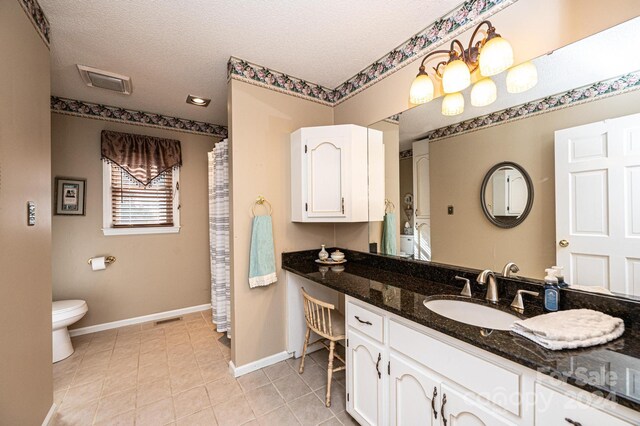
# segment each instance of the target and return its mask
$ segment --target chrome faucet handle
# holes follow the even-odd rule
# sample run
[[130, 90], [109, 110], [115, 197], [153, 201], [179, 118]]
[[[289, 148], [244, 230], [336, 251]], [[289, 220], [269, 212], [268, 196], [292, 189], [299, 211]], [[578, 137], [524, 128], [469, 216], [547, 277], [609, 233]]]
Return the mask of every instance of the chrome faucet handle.
[[505, 277], [510, 277], [512, 273], [516, 273], [520, 270], [518, 266], [513, 262], [509, 262], [503, 267], [502, 274]]
[[464, 287], [461, 293], [459, 293], [463, 296], [468, 297], [472, 297], [470, 285], [470, 280], [459, 276], [455, 276], [456, 281], [457, 280], [464, 281]]
[[539, 292], [531, 291], [521, 289], [516, 291], [516, 295], [513, 301], [510, 306], [515, 311], [523, 315], [524, 311], [523, 294], [531, 295], [535, 297], [539, 296]]

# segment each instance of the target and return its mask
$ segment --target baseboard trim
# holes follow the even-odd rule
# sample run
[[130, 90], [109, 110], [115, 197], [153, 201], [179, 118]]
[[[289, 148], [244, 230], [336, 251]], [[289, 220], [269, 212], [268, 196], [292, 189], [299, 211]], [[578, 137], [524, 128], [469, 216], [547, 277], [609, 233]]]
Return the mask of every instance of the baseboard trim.
[[284, 351], [241, 366], [236, 367], [232, 361], [229, 362], [229, 369], [231, 374], [236, 378], [260, 369], [277, 363], [283, 361], [292, 357], [292, 354]]
[[68, 330], [71, 337], [83, 335], [111, 329], [153, 321], [165, 319], [191, 313], [203, 311], [211, 309], [211, 304], [204, 304], [168, 311], [162, 312], [111, 322], [90, 326]]
[[53, 417], [57, 408], [57, 404], [53, 403], [45, 418], [42, 423], [42, 426], [49, 426], [53, 419]]

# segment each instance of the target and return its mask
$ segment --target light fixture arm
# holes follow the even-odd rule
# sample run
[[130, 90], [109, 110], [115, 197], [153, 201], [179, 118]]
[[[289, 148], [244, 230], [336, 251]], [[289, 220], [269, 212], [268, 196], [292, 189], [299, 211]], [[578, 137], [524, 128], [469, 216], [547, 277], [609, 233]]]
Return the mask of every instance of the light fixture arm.
[[[422, 74], [426, 74], [425, 68], [425, 64], [426, 60], [433, 56], [437, 54], [450, 54], [451, 52], [450, 50], [446, 50], [440, 49], [441, 50], [436, 50], [429, 53], [422, 59], [418, 75]], [[437, 71], [439, 67], [444, 62], [440, 62], [435, 68], [434, 66], [434, 71], [436, 71], [436, 74], [440, 75]]]
[[[481, 47], [484, 42], [497, 35], [495, 33], [495, 28], [490, 21], [486, 20], [478, 24], [472, 34], [469, 42], [468, 51], [471, 52], [473, 47]], [[477, 43], [480, 43], [474, 46], [474, 41], [479, 31], [483, 25], [487, 25], [487, 37]]]

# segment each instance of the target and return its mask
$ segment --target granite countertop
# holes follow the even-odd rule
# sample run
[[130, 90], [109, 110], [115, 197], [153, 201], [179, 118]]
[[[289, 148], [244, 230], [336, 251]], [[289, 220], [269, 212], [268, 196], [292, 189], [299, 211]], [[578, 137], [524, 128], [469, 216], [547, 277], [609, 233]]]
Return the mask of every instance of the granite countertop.
[[[548, 350], [512, 332], [495, 330], [487, 335], [478, 327], [458, 322], [433, 313], [424, 306], [423, 301], [429, 297], [444, 295], [459, 295], [461, 288], [402, 273], [379, 268], [355, 261], [350, 261], [342, 265], [345, 270], [327, 268], [321, 269], [312, 257], [288, 253], [283, 255], [283, 269], [400, 316], [537, 371], [551, 376], [640, 412], [640, 331], [637, 324], [632, 324], [625, 318], [626, 329], [623, 336], [607, 344], [582, 349], [555, 351]], [[532, 316], [542, 313], [533, 303], [529, 309], [525, 298], [525, 316]], [[484, 293], [481, 289], [474, 289], [472, 297], [483, 303]], [[508, 309], [512, 299], [504, 297], [499, 301], [500, 309]]]

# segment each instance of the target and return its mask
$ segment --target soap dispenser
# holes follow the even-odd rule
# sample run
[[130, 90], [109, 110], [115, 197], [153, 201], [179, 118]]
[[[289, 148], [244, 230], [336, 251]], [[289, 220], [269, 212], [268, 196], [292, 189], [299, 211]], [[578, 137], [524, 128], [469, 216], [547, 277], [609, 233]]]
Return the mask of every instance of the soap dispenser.
[[559, 266], [552, 266], [553, 271], [554, 269], [554, 274], [557, 279], [559, 288], [565, 288], [569, 286], [569, 284], [565, 282], [563, 272], [563, 267]]
[[550, 312], [554, 312], [558, 311], [559, 307], [560, 297], [560, 293], [558, 285], [558, 280], [554, 274], [554, 268], [550, 268], [545, 270], [547, 275], [545, 276], [544, 293], [544, 307], [545, 311]]

